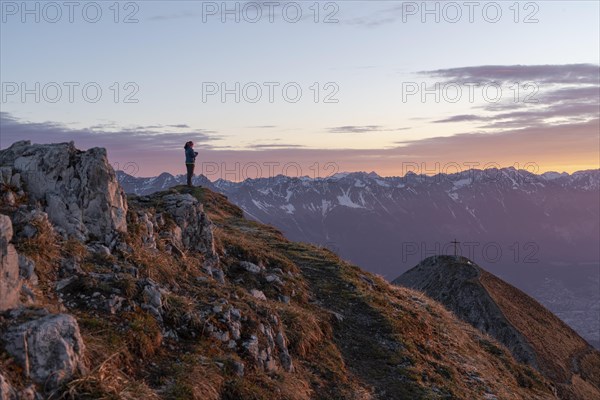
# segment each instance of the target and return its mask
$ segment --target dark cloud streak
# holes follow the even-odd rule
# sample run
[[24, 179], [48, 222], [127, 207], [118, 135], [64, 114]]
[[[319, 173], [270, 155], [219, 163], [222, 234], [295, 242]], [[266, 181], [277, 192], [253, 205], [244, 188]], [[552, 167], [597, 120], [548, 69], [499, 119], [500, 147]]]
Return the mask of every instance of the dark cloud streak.
[[583, 84], [592, 85], [598, 85], [600, 82], [600, 66], [592, 64], [564, 64], [560, 65], [487, 65], [434, 70], [426, 71], [420, 71], [419, 74], [437, 78], [443, 78], [453, 82], [475, 82], [481, 84], [492, 82], [504, 82], [506, 83], [531, 81], [540, 84], [572, 84], [579, 85]]
[[379, 125], [366, 125], [362, 126], [350, 125], [342, 126], [328, 128], [327, 131], [330, 133], [367, 133], [372, 132], [393, 131], [406, 130], [411, 128], [408, 127], [389, 129]]
[[39, 143], [75, 141], [81, 148], [102, 147], [110, 148], [115, 152], [128, 152], [151, 148], [179, 148], [189, 139], [209, 147], [213, 141], [220, 140], [222, 136], [216, 135], [216, 131], [204, 130], [191, 130], [187, 132], [171, 132], [167, 130], [158, 133], [151, 130], [156, 127], [165, 128], [159, 125], [148, 127], [140, 126], [133, 128], [123, 128], [119, 131], [110, 131], [101, 129], [109, 126], [114, 128], [113, 124], [96, 125], [93, 129], [71, 129], [62, 124], [51, 122], [42, 123], [23, 121], [6, 112], [0, 112], [0, 128], [2, 132], [2, 147], [15, 141], [26, 139]]

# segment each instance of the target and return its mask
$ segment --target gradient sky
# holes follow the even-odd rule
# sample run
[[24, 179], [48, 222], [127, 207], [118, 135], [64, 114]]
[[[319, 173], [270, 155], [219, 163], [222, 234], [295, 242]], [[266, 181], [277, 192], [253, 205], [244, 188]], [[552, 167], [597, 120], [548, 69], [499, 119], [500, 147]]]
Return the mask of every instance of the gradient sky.
[[[213, 180], [232, 170], [227, 177], [234, 180], [282, 172], [292, 175], [326, 176], [332, 172], [358, 170], [375, 171], [382, 175], [401, 175], [409, 169], [424, 172], [455, 172], [456, 165], [528, 167], [536, 172], [555, 170], [568, 172], [600, 167], [599, 90], [600, 7], [597, 1], [503, 2], [477, 2], [471, 23], [467, 6], [457, 1], [462, 16], [454, 23], [457, 9], [440, 2], [427, 2], [428, 10], [439, 9], [438, 15], [423, 13], [422, 2], [380, 1], [274, 2], [271, 22], [268, 2], [226, 2], [228, 8], [240, 11], [223, 17], [223, 2], [165, 1], [121, 2], [117, 19], [113, 2], [79, 2], [70, 23], [68, 7], [61, 6], [62, 17], [42, 2], [26, 2], [29, 9], [39, 8], [39, 23], [35, 14], [24, 14], [22, 2], [1, 1], [0, 47], [0, 78], [2, 85], [0, 124], [0, 148], [5, 148], [18, 139], [42, 143], [73, 140], [79, 148], [107, 147], [112, 165], [143, 177], [165, 172], [182, 173], [182, 143], [192, 139], [198, 144], [200, 172], [211, 171]], [[202, 90], [212, 83], [232, 88], [255, 82], [264, 92], [255, 104], [242, 95], [238, 104], [230, 94], [223, 103], [219, 94], [205, 97]], [[92, 81], [103, 90], [96, 103], [84, 99], [81, 88]], [[303, 90], [298, 102], [285, 101], [281, 87], [290, 82]], [[40, 84], [40, 102], [31, 93], [22, 98], [22, 85], [35, 90], [36, 81]], [[439, 100], [433, 93], [421, 99], [421, 89], [439, 84]], [[492, 87], [486, 94], [494, 98], [496, 86], [503, 90], [497, 102], [484, 98], [483, 85]], [[78, 83], [71, 103], [65, 81]], [[278, 83], [271, 103], [265, 82]], [[61, 97], [53, 103], [56, 93], [52, 81], [63, 88]], [[135, 104], [123, 101], [136, 87]], [[470, 100], [467, 83], [478, 83]], [[102, 12], [96, 23], [88, 22], [96, 17], [96, 3]], [[417, 88], [418, 94], [406, 96], [406, 88]], [[258, 7], [263, 17], [252, 24]], [[319, 87], [320, 100], [314, 101], [315, 87]], [[303, 18], [292, 23], [299, 8]], [[326, 94], [332, 94], [333, 103], [323, 101]], [[455, 102], [457, 85], [463, 93]], [[251, 84], [247, 95], [256, 96]], [[115, 87], [120, 89], [115, 103]]]

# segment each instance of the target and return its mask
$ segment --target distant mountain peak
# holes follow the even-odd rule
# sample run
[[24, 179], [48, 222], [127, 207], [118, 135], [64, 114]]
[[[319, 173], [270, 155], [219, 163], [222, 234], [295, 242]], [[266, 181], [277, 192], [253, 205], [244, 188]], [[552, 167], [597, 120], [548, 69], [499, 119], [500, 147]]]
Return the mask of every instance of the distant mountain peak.
[[[466, 257], [444, 256], [433, 256], [425, 259], [392, 282], [395, 284], [422, 291], [443, 304], [460, 318], [493, 337], [510, 349], [517, 360], [528, 364], [537, 369], [549, 379], [554, 382], [559, 390], [559, 397], [586, 400], [593, 393], [592, 397], [600, 396], [600, 376], [596, 375], [600, 368], [600, 353], [557, 317], [528, 295], [488, 272]], [[556, 348], [548, 343], [561, 343]]]

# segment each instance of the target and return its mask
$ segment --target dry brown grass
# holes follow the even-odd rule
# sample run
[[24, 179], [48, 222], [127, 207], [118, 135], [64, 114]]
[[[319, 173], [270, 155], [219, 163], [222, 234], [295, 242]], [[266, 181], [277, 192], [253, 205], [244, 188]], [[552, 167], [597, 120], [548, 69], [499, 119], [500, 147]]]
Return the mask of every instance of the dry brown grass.
[[91, 371], [84, 376], [73, 380], [63, 387], [49, 396], [49, 400], [53, 400], [66, 399], [70, 400], [83, 399], [98, 399], [149, 400], [160, 399], [161, 397], [144, 383], [139, 381], [133, 380], [122, 371], [120, 367], [122, 360], [121, 349], [106, 358]]
[[299, 376], [292, 374], [279, 374], [276, 379], [263, 374], [257, 374], [243, 379], [237, 378], [227, 380], [220, 395], [220, 400], [238, 400], [242, 399], [247, 400], [308, 400], [313, 399], [313, 391], [308, 383]]
[[296, 355], [305, 358], [317, 351], [319, 351], [326, 340], [331, 340], [333, 334], [331, 326], [327, 323], [323, 323], [323, 316], [319, 317], [322, 312], [291, 305], [293, 306], [283, 307], [279, 309], [279, 314], [286, 329], [289, 349]]
[[135, 312], [125, 313], [121, 317], [127, 320], [130, 332], [127, 336], [127, 344], [130, 350], [139, 357], [143, 359], [149, 358], [157, 352], [161, 346], [162, 342], [162, 335], [161, 330], [155, 318], [149, 314], [137, 309]]
[[[548, 385], [542, 377], [530, 368], [517, 363], [503, 346], [470, 326], [460, 321], [440, 304], [430, 299], [422, 293], [391, 286], [381, 278], [365, 272], [340, 260], [334, 255], [324, 250], [310, 250], [294, 244], [293, 252], [316, 267], [322, 265], [328, 270], [327, 274], [339, 274], [340, 280], [316, 278], [315, 282], [325, 296], [333, 296], [333, 303], [341, 307], [344, 302], [358, 304], [363, 302], [382, 319], [380, 330], [387, 324], [391, 330], [390, 334], [403, 348], [397, 358], [411, 360], [405, 371], [405, 378], [417, 383], [427, 390], [433, 387], [443, 388], [445, 394], [454, 398], [481, 398], [486, 390], [490, 390], [503, 398], [540, 399], [552, 398]], [[364, 347], [370, 346], [368, 336], [364, 338]], [[395, 357], [390, 354], [390, 362]], [[309, 272], [314, 268], [307, 266]], [[355, 335], [354, 340], [361, 337]]]
[[[484, 271], [479, 279], [500, 309], [505, 317], [528, 341], [536, 353], [539, 366], [542, 372], [558, 384], [559, 392], [567, 396], [571, 392], [576, 393], [575, 398], [584, 399], [590, 398], [588, 394], [593, 393], [592, 397], [600, 397], [600, 353], [592, 349], [577, 333], [544, 307], [518, 289], [505, 283], [493, 275]], [[588, 372], [583, 374], [587, 382], [579, 376], [574, 376], [581, 367]]]
[[[5, 352], [3, 348], [0, 348], [0, 372], [12, 385], [16, 390], [24, 389], [25, 383], [22, 378], [25, 373], [24, 369], [10, 356]], [[0, 332], [3, 332], [4, 327], [2, 325], [2, 319], [0, 316]]]
[[164, 313], [163, 318], [167, 326], [172, 326], [179, 332], [188, 337], [195, 337], [190, 334], [200, 332], [203, 324], [197, 309], [198, 303], [192, 298], [185, 296], [177, 295], [170, 293], [163, 299], [163, 307]]
[[229, 202], [226, 196], [203, 188], [194, 188], [191, 194], [199, 200], [203, 204], [204, 208], [210, 215], [212, 222], [219, 223], [232, 218], [243, 219], [243, 211], [238, 207]]
[[202, 361], [197, 354], [202, 354], [202, 350], [196, 349], [193, 354], [185, 355], [178, 361], [174, 362], [169, 362], [168, 370], [168, 378], [170, 383], [163, 397], [172, 400], [219, 400], [221, 388], [225, 379], [220, 372], [219, 368], [212, 362], [208, 361]]
[[[548, 385], [542, 377], [530, 368], [516, 362], [508, 350], [494, 339], [480, 332], [459, 320], [441, 305], [419, 292], [404, 288], [391, 287], [390, 289], [375, 293], [372, 299], [373, 303], [392, 324], [405, 344], [414, 362], [411, 368], [414, 375], [420, 377], [420, 381], [423, 386], [434, 384], [448, 388], [457, 398], [476, 398], [481, 397], [486, 386], [503, 398], [545, 399], [550, 398]], [[478, 376], [485, 380], [485, 385], [468, 377]]]
[[36, 228], [37, 232], [33, 237], [20, 239], [15, 241], [15, 246], [18, 252], [33, 260], [36, 264], [36, 273], [41, 279], [41, 281], [55, 281], [58, 265], [58, 260], [60, 260], [62, 244], [58, 236], [54, 231], [51, 225], [39, 219], [35, 219], [29, 223]]
[[[125, 259], [137, 267], [141, 276], [146, 277], [170, 286], [177, 286], [179, 282], [192, 280], [197, 276], [201, 275], [201, 265], [202, 259], [199, 254], [187, 254], [183, 259], [169, 254], [164, 251], [165, 247], [165, 239], [159, 239], [160, 232], [154, 232], [157, 239], [157, 249], [150, 248], [142, 242], [139, 226], [140, 225], [131, 221], [128, 225], [128, 234], [125, 240], [132, 250], [121, 254]], [[134, 222], [138, 218], [129, 218]], [[132, 216], [136, 213], [130, 213]]]
[[88, 251], [86, 246], [81, 242], [73, 238], [69, 238], [69, 239], [63, 242], [61, 249], [64, 257], [70, 257], [80, 262], [88, 256]]
[[[217, 227], [214, 234], [228, 280], [224, 285], [209, 278], [201, 269], [202, 256], [190, 252], [180, 257], [164, 253], [164, 242], [158, 239], [157, 250], [149, 248], [140, 240], [143, 230], [135, 216], [138, 205], [130, 206], [127, 241], [132, 250], [108, 260], [92, 259], [83, 245], [73, 242], [57, 242], [58, 254], [81, 260], [96, 271], [103, 271], [114, 263], [137, 267], [141, 278], [151, 278], [168, 291], [163, 297], [164, 330], [182, 330], [179, 340], [163, 338], [156, 319], [136, 306], [131, 311], [112, 316], [102, 312], [80, 309], [71, 311], [78, 319], [87, 349], [87, 363], [91, 373], [73, 381], [55, 396], [62, 399], [89, 398], [115, 399], [282, 400], [366, 400], [374, 397], [373, 390], [365, 380], [369, 376], [401, 386], [426, 389], [435, 385], [452, 398], [469, 399], [481, 398], [484, 385], [467, 379], [474, 370], [485, 378], [485, 383], [503, 399], [545, 399], [544, 383], [513, 360], [501, 346], [458, 320], [438, 304], [418, 293], [392, 287], [385, 281], [344, 262], [328, 250], [286, 240], [277, 229], [243, 219], [241, 210], [227, 202], [225, 197], [196, 187], [191, 193], [199, 199]], [[198, 313], [222, 302], [241, 310], [243, 317], [242, 338], [256, 334], [260, 323], [273, 325], [271, 315], [278, 316], [285, 333], [295, 369], [293, 373], [262, 371], [242, 349], [231, 349], [202, 330], [207, 321]], [[352, 352], [367, 358], [373, 355], [365, 353], [364, 348], [377, 350], [381, 359], [394, 365], [407, 362], [407, 367], [400, 375], [378, 377], [388, 371], [388, 365], [376, 365], [367, 373], [353, 368]], [[234, 269], [241, 260], [283, 270], [284, 289], [265, 284], [262, 279]], [[139, 300], [140, 290], [136, 278], [120, 273], [118, 282], [109, 282], [105, 290], [118, 289], [129, 299]], [[372, 323], [364, 332], [358, 332], [346, 321], [340, 322], [333, 312], [356, 306], [365, 315], [355, 315], [354, 323], [368, 317]], [[377, 347], [373, 337], [382, 331], [396, 348]], [[250, 287], [264, 290], [269, 300], [260, 302], [248, 293]], [[82, 292], [98, 291], [99, 282], [82, 279]], [[235, 376], [232, 366], [233, 360], [245, 362], [244, 378]], [[213, 314], [205, 318], [219, 329], [227, 328], [218, 316]], [[293, 298], [288, 305], [276, 300], [281, 293]], [[43, 240], [29, 247], [32, 253], [44, 245]], [[355, 349], [343, 348], [350, 338]], [[148, 206], [152, 211], [161, 207], [157, 202]], [[233, 283], [242, 276], [244, 282]], [[325, 306], [330, 299], [334, 307]]]
[[296, 266], [287, 258], [283, 256], [273, 248], [270, 244], [274, 242], [285, 240], [279, 231], [262, 231], [251, 226], [244, 229], [232, 229], [229, 227], [217, 227], [214, 234], [217, 241], [217, 247], [221, 255], [228, 254], [236, 259], [248, 261], [268, 267], [281, 269], [285, 272], [298, 272]]
[[[80, 310], [75, 315], [78, 320], [82, 336], [86, 345], [85, 361], [88, 368], [88, 373], [71, 381], [50, 395], [48, 399], [122, 399], [131, 400], [156, 399], [161, 398], [143, 380], [139, 380], [132, 374], [139, 365], [139, 358], [132, 350], [131, 339], [131, 333], [123, 329], [122, 321], [115, 317], [100, 316]], [[126, 324], [124, 329], [128, 329]]]
[[[58, 279], [63, 241], [54, 231], [51, 225], [40, 219], [35, 219], [29, 223], [36, 228], [37, 233], [33, 237], [20, 239], [12, 239], [18, 253], [31, 259], [35, 264], [35, 273], [38, 277], [38, 286], [27, 285], [33, 293], [35, 297], [35, 305], [39, 307], [45, 307], [49, 310], [57, 313], [60, 309], [57, 303], [56, 293], [54, 291], [55, 284]], [[21, 300], [26, 300], [23, 295]]]
[[[353, 287], [355, 292], [351, 296], [366, 302], [382, 316], [392, 328], [398, 341], [406, 348], [405, 355], [412, 359], [412, 367], [407, 369], [407, 377], [425, 388], [437, 385], [458, 398], [477, 398], [483, 395], [486, 386], [469, 380], [469, 376], [492, 377], [484, 383], [492, 390], [506, 398], [541, 399], [550, 397], [549, 390], [541, 377], [530, 369], [516, 363], [508, 351], [501, 345], [458, 320], [441, 305], [416, 292], [399, 292], [382, 279], [343, 262], [334, 254], [326, 250], [286, 241], [276, 230], [241, 221], [221, 210], [216, 211], [213, 207], [207, 207], [210, 217], [223, 223], [216, 235], [227, 253], [255, 262], [268, 262], [272, 252], [293, 264], [296, 256], [318, 268], [324, 264], [335, 265], [342, 281], [328, 283], [324, 281], [319, 283], [320, 289], [334, 296], [346, 296], [340, 288]], [[341, 375], [352, 376], [345, 368], [343, 357], [335, 345], [328, 351], [328, 346], [332, 341], [332, 315], [325, 316], [304, 306], [298, 308], [288, 307], [279, 312], [286, 329], [291, 352], [301, 367], [331, 374], [332, 380], [339, 379]], [[315, 289], [303, 282], [306, 299], [312, 297], [310, 291]], [[357, 392], [361, 390], [360, 384], [348, 382]], [[320, 381], [318, 375], [313, 377], [313, 385]], [[295, 264], [292, 270], [299, 271]]]

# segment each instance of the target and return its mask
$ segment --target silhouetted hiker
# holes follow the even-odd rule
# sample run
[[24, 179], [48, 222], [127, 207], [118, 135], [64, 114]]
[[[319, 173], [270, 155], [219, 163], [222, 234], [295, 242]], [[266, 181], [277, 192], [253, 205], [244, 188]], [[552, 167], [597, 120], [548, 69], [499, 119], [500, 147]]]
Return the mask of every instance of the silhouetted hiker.
[[194, 142], [190, 141], [187, 141], [184, 147], [185, 153], [185, 160], [187, 172], [187, 185], [191, 187], [192, 185], [192, 178], [194, 173], [195, 161], [196, 157], [198, 153], [193, 151]]

